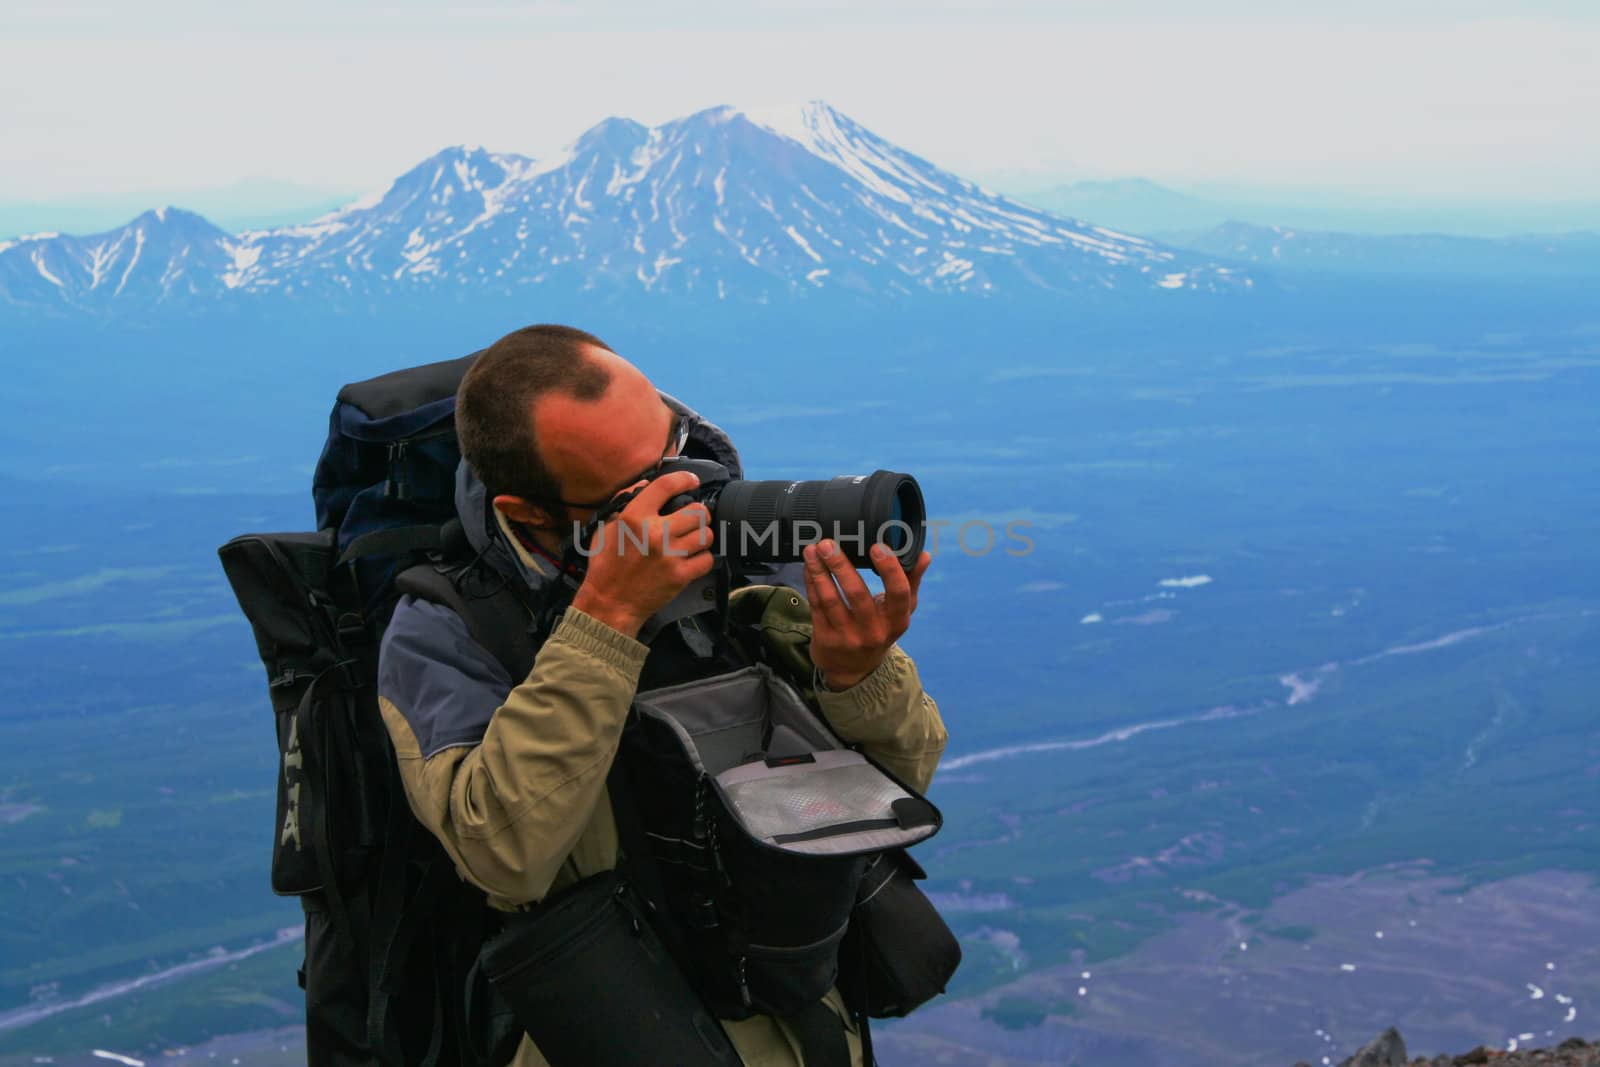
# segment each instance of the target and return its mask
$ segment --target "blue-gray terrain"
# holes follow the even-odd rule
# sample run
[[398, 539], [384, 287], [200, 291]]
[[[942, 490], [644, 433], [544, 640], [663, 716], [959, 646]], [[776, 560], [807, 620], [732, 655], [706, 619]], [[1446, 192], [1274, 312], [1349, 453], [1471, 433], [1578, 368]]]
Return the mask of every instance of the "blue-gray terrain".
[[267, 890], [275, 753], [262, 671], [213, 551], [234, 533], [310, 525], [309, 477], [338, 385], [402, 366], [461, 355], [528, 321], [565, 321], [592, 330], [733, 434], [752, 477], [820, 477], [887, 466], [916, 473], [942, 532], [907, 646], [949, 722], [952, 742], [932, 792], [948, 823], [920, 854], [968, 957], [946, 1002], [882, 1030], [885, 1063], [1275, 1064], [1340, 1058], [1393, 1022], [1419, 1054], [1590, 1033], [1599, 1004], [1600, 655], [1600, 277], [1588, 252], [1529, 262], [1515, 249], [1343, 237], [1298, 244], [1251, 232], [1186, 249], [1030, 208], [944, 172], [821, 105], [778, 118], [719, 108], [654, 128], [613, 118], [547, 161], [455, 148], [423, 162], [384, 191], [308, 223], [237, 234], [170, 207], [103, 234], [0, 239], [0, 339], [10, 404], [0, 431], [0, 559], [0, 911], [0, 1062], [201, 1048], [256, 1062], [294, 1062], [298, 907]]

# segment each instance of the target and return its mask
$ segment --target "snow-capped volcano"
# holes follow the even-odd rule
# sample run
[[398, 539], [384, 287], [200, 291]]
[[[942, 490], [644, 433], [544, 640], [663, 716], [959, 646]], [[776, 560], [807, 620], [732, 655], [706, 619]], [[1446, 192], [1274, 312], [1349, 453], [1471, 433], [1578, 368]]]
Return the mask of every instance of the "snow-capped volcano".
[[87, 238], [44, 233], [0, 243], [0, 298], [18, 303], [90, 305], [113, 301], [129, 303], [171, 300], [210, 295], [225, 287], [222, 278], [232, 260], [232, 237], [197, 214], [169, 207], [145, 212], [122, 228]]
[[[183, 212], [186, 247], [174, 222], [151, 244], [149, 214], [119, 231], [90, 238], [34, 237], [0, 245], [0, 296], [16, 302], [86, 305], [284, 291], [303, 297], [402, 294], [423, 290], [513, 292], [544, 284], [579, 290], [672, 292], [741, 300], [775, 299], [797, 291], [839, 289], [868, 296], [952, 291], [983, 294], [1035, 291], [1221, 289], [1249, 286], [1249, 279], [1189, 253], [1039, 211], [991, 193], [899, 148], [820, 102], [781, 115], [717, 107], [652, 128], [618, 117], [601, 121], [556, 157], [540, 160], [462, 147], [447, 149], [404, 174], [385, 191], [306, 224], [230, 236]], [[131, 289], [115, 271], [118, 263], [143, 281]]]

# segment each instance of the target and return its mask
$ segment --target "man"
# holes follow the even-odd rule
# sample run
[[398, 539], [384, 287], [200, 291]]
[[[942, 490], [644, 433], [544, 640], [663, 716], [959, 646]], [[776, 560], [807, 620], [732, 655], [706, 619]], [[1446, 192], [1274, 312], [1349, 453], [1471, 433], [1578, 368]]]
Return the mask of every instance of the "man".
[[[663, 610], [714, 567], [708, 512], [698, 503], [661, 516], [665, 502], [696, 485], [695, 475], [677, 471], [650, 481], [601, 531], [572, 600], [542, 646], [529, 677], [514, 681], [449, 609], [403, 596], [385, 633], [380, 658], [379, 705], [393, 739], [409, 801], [416, 816], [441, 841], [462, 877], [484, 890], [497, 908], [515, 909], [616, 864], [618, 843], [605, 782], [627, 713], [643, 676], [669, 657], [694, 655], [702, 635], [693, 617], [671, 618]], [[565, 536], [621, 491], [640, 485], [663, 459], [680, 454], [715, 459], [739, 477], [739, 457], [724, 433], [654, 387], [641, 372], [590, 334], [564, 327], [534, 326], [506, 335], [478, 358], [458, 390], [456, 423], [464, 457], [458, 476], [457, 508], [471, 543], [493, 568], [537, 591], [557, 578]], [[808, 630], [818, 704], [834, 729], [918, 790], [925, 790], [947, 739], [937, 707], [922, 689], [914, 663], [894, 643], [907, 630], [931, 556], [925, 551], [908, 574], [887, 551], [873, 561], [885, 588], [876, 598], [836, 546], [824, 542], [806, 549], [802, 600], [785, 592], [763, 616], [763, 625]], [[723, 1024], [745, 1064], [797, 1067], [802, 1061], [798, 1040], [784, 1023], [760, 1016]], [[862, 1062], [854, 1024], [834, 989], [825, 1000], [841, 1017], [854, 1063]], [[545, 1063], [526, 1038], [513, 1062], [519, 1067]], [[732, 592], [735, 599], [772, 588], [747, 585]]]

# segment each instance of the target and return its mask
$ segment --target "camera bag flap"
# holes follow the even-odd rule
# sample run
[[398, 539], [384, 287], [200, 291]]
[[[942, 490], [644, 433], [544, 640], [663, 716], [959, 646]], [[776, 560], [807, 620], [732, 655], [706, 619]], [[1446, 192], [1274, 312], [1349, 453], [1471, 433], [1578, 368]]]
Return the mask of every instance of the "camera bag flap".
[[666, 724], [677, 733], [685, 751], [711, 780], [727, 811], [748, 838], [770, 848], [799, 855], [851, 856], [907, 847], [933, 836], [943, 823], [936, 807], [860, 753], [845, 747], [791, 686], [762, 663], [719, 676], [641, 693], [634, 702], [640, 713]]
[[914, 844], [938, 830], [938, 812], [924, 799], [912, 796], [855, 751], [831, 750], [801, 756], [771, 757], [738, 765], [714, 776], [725, 803], [751, 837], [770, 846], [794, 853], [848, 855]]

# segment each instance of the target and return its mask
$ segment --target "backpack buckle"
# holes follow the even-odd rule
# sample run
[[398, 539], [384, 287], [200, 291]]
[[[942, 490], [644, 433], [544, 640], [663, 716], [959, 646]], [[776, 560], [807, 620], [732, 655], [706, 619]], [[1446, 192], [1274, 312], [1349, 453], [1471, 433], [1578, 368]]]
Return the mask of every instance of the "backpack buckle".
[[715, 903], [709, 896], [702, 892], [696, 891], [692, 896], [690, 901], [691, 923], [697, 930], [714, 930], [720, 925], [718, 910]]
[[365, 619], [363, 615], [353, 612], [346, 612], [337, 617], [336, 624], [337, 637], [343, 646], [355, 646], [367, 643], [368, 639]]

